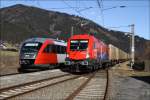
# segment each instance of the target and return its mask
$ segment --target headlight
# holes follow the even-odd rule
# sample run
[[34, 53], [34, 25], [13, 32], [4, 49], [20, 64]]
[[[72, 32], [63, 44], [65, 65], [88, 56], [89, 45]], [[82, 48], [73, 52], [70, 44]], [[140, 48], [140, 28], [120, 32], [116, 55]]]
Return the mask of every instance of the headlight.
[[90, 57], [88, 52], [87, 54], [86, 52], [86, 58], [89, 58]]
[[36, 58], [36, 54], [34, 54], [32, 58], [35, 59]]
[[67, 55], [66, 53], [66, 57], [69, 57], [68, 53]]
[[35, 59], [36, 58], [36, 54], [25, 54], [23, 58], [24, 59]]

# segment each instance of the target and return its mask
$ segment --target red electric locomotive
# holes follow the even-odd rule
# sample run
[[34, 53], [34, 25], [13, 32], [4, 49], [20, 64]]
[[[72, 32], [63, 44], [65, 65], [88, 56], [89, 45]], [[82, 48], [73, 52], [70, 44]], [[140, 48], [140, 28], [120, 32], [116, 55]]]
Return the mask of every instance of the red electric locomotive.
[[41, 68], [39, 69], [54, 67], [58, 66], [60, 64], [64, 64], [66, 56], [66, 47], [67, 43], [61, 40], [57, 40], [49, 38], [32, 38], [30, 39], [29, 39], [24, 42], [23, 43], [20, 50], [20, 55], [19, 60], [20, 68], [17, 70], [20, 72], [22, 72], [27, 69], [37, 69]]
[[86, 34], [81, 34], [79, 35], [75, 35], [70, 38], [69, 39], [67, 45], [67, 54], [66, 63], [65, 63], [66, 65], [71, 67], [71, 69], [75, 69], [76, 71], [80, 71], [80, 69], [87, 68], [85, 69], [95, 70], [103, 66], [101, 65], [104, 64], [106, 62], [108, 62], [108, 46], [104, 43], [96, 38], [92, 35]]

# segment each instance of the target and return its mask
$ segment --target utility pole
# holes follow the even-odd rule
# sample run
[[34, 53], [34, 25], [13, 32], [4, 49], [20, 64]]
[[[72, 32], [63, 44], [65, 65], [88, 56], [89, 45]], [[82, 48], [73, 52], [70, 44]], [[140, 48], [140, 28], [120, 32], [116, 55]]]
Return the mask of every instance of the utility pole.
[[132, 40], [131, 44], [132, 42], [131, 49], [131, 69], [134, 63], [134, 59], [135, 49], [134, 36], [134, 24], [133, 24], [129, 26], [131, 26], [131, 30]]
[[[135, 25], [133, 24], [130, 25], [126, 26], [120, 26], [123, 27], [131, 27], [131, 32], [127, 32], [127, 35], [128, 33], [131, 37], [131, 39], [130, 46], [131, 44], [130, 50], [131, 48], [130, 53], [130, 57], [131, 61], [130, 64], [131, 70], [135, 62], [135, 38], [134, 31]], [[121, 28], [119, 27], [111, 27], [114, 28]]]

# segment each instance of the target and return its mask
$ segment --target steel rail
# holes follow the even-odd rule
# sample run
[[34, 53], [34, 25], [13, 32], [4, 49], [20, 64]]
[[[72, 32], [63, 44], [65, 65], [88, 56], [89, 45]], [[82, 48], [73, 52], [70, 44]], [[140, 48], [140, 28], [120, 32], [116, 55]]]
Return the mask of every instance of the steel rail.
[[94, 73], [92, 74], [91, 74], [87, 80], [82, 84], [72, 93], [65, 99], [68, 100], [73, 100], [74, 97], [78, 94], [79, 94], [82, 89], [85, 88], [85, 87], [90, 80], [94, 77], [95, 73]]
[[[94, 79], [94, 77], [98, 71], [89, 76], [89, 78], [84, 82], [72, 93], [64, 100], [72, 100], [78, 95], [80, 95], [80, 93], [87, 85], [91, 80], [93, 77]], [[106, 88], [105, 86], [104, 91], [103, 97], [102, 95], [103, 100], [107, 100], [108, 94], [109, 80], [109, 74], [108, 69], [105, 71], [106, 75], [106, 86], [105, 84]], [[88, 95], [87, 94], [87, 96], [88, 96]]]
[[27, 85], [34, 84], [39, 82], [46, 81], [51, 79], [52, 80], [53, 79], [62, 77], [70, 75], [71, 74], [63, 74], [65, 75], [61, 75], [57, 76], [44, 79], [34, 81], [25, 83], [12, 86], [6, 87], [7, 88], [2, 88], [1, 87], [0, 92], [1, 94], [4, 90], [5, 91], [19, 87], [21, 87]]
[[109, 87], [109, 81], [110, 83], [109, 78], [110, 78], [109, 75], [109, 69], [106, 70], [107, 76], [106, 75], [107, 78], [106, 85], [105, 89], [106, 88], [104, 96], [104, 99], [102, 100], [107, 100], [108, 96], [108, 93], [109, 89], [108, 91]]
[[[62, 81], [53, 82], [55, 83], [48, 84], [44, 86], [39, 87], [37, 88], [22, 92], [22, 93], [15, 94], [11, 96], [1, 98], [4, 99], [8, 99], [18, 96], [28, 93], [34, 91], [39, 90], [39, 89], [47, 87], [56, 85], [67, 81], [76, 79], [80, 77], [83, 77], [81, 76], [73, 76], [73, 77], [61, 80]], [[37, 84], [41, 82], [48, 81], [52, 81], [54, 79], [60, 78], [66, 76], [68, 76], [68, 74], [60, 76], [53, 78], [55, 77], [41, 81], [43, 80], [38, 81], [40, 82], [35, 81], [37, 82], [28, 83], [25, 85], [17, 86], [10, 88], [12, 89], [8, 88], [4, 91], [3, 89], [3, 92], [6, 92], [10, 90], [19, 89], [26, 86]], [[0, 94], [1, 96], [2, 91]]]

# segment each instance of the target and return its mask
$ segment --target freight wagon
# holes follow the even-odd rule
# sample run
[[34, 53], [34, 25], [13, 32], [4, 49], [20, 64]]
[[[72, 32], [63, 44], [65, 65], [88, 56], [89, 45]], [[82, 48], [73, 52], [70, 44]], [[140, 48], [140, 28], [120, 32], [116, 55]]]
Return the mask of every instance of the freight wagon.
[[129, 54], [120, 49], [115, 46], [111, 44], [109, 44], [109, 59], [110, 65], [113, 65], [118, 63], [121, 62], [125, 61], [129, 59]]
[[120, 57], [119, 62], [123, 62], [129, 59], [128, 57], [128, 53], [127, 53], [124, 51], [120, 49], [119, 50], [119, 59]]
[[109, 59], [110, 65], [113, 65], [118, 63], [119, 61], [119, 48], [118, 48], [111, 44], [107, 45], [109, 46]]

